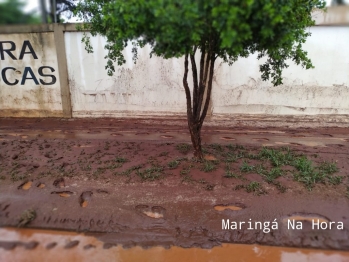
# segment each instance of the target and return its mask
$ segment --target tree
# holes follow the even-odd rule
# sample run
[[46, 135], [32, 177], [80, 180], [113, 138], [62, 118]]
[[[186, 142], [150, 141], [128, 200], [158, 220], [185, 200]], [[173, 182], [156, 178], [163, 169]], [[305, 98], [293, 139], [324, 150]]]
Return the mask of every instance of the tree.
[[0, 3], [0, 25], [22, 24], [35, 24], [40, 23], [40, 20], [35, 14], [31, 13], [25, 13], [23, 10], [25, 3], [19, 0], [7, 0], [7, 1]]
[[[134, 61], [137, 59], [137, 47], [143, 47], [148, 43], [151, 47], [151, 54], [165, 58], [184, 57], [184, 67], [183, 84], [186, 96], [188, 125], [194, 150], [194, 156], [199, 159], [203, 158], [200, 133], [209, 105], [212, 89], [215, 62], [218, 57], [231, 65], [240, 57], [246, 57], [253, 53], [258, 53], [258, 58], [267, 57], [266, 62], [260, 66], [261, 76], [263, 80], [271, 79], [274, 85], [282, 85], [282, 70], [288, 67], [287, 60], [291, 60], [297, 64], [307, 69], [314, 67], [301, 46], [310, 34], [306, 29], [315, 24], [310, 14], [314, 8], [324, 9], [325, 2], [320, 0], [170, 0], [86, 0], [78, 5], [76, 14], [86, 22], [81, 28], [90, 30], [92, 36], [99, 34], [106, 37], [107, 61], [106, 69], [111, 76], [115, 70], [114, 61], [120, 66], [126, 62], [122, 52], [131, 40], [133, 46]], [[92, 47], [86, 34], [83, 40], [87, 52], [92, 52]], [[191, 72], [193, 77], [192, 90], [188, 83], [189, 62], [191, 66]], [[201, 57], [196, 60], [196, 53]]]
[[46, 0], [40, 0], [41, 7], [42, 11], [42, 17], [43, 23], [47, 23], [49, 20], [51, 23], [60, 22], [65, 22], [62, 18], [62, 14], [68, 18], [72, 18], [71, 17], [76, 6], [76, 0], [49, 0], [49, 11], [47, 11], [46, 4]]

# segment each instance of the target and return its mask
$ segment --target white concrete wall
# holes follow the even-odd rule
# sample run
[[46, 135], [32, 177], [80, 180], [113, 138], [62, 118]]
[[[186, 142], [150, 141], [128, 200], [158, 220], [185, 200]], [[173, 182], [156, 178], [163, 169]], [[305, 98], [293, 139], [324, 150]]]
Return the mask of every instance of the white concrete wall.
[[304, 47], [312, 61], [315, 69], [306, 70], [290, 61], [290, 67], [283, 71], [284, 85], [275, 87], [269, 82], [263, 82], [260, 77], [259, 66], [261, 62], [256, 59], [256, 55], [240, 59], [230, 67], [218, 61], [215, 73], [215, 90], [212, 98], [213, 112], [219, 114], [235, 113], [240, 114], [269, 114], [292, 115], [337, 114], [349, 114], [349, 27], [331, 26], [319, 26], [310, 28], [312, 35], [308, 39]]
[[[42, 117], [53, 116], [62, 116], [62, 108], [60, 84], [58, 73], [56, 49], [52, 32], [45, 32], [41, 33], [3, 34], [1, 34], [0, 40], [0, 45], [5, 49], [11, 49], [12, 43], [2, 43], [9, 41], [15, 43], [16, 49], [11, 51], [12, 57], [4, 51], [2, 59], [0, 51], [0, 116], [29, 116], [33, 117], [38, 116]], [[31, 51], [28, 44], [25, 46], [23, 58], [20, 60], [20, 55], [24, 41], [29, 41], [30, 45], [33, 49], [35, 56]], [[48, 68], [42, 69], [40, 77], [39, 68], [44, 66], [51, 67], [55, 72]], [[33, 77], [30, 72], [24, 75], [26, 67], [33, 72]], [[53, 75], [57, 80], [52, 82], [53, 78], [48, 75]], [[22, 83], [23, 77], [27, 79]], [[37, 83], [31, 78], [36, 78]], [[42, 84], [40, 80], [47, 84], [49, 85]], [[9, 67], [15, 68], [5, 70]], [[2, 73], [6, 74], [4, 78]], [[52, 84], [48, 83], [55, 82]]]
[[[335, 26], [317, 26], [310, 29], [312, 35], [304, 46], [316, 69], [306, 70], [290, 62], [290, 67], [284, 71], [284, 85], [275, 87], [269, 82], [263, 82], [260, 77], [259, 66], [262, 62], [256, 59], [256, 55], [240, 59], [231, 67], [217, 59], [215, 73], [212, 100], [212, 113], [221, 115], [238, 114], [308, 115], [323, 114], [349, 114], [349, 51], [347, 47], [349, 43], [349, 27]], [[157, 57], [149, 58], [149, 48], [142, 49], [139, 54], [139, 59], [135, 66], [132, 61], [132, 56], [129, 48], [124, 52], [127, 62], [124, 66], [116, 66], [116, 73], [111, 77], [107, 76], [105, 68], [106, 62], [103, 58], [106, 54], [104, 48], [105, 40], [101, 37], [92, 37], [93, 54], [87, 54], [81, 41], [82, 33], [78, 32], [65, 32], [65, 39], [69, 77], [72, 98], [73, 116], [109, 116], [156, 115], [186, 113], [185, 94], [182, 86], [183, 68], [183, 59], [173, 59], [165, 60]]]
[[143, 115], [158, 115], [178, 113], [184, 113], [186, 109], [186, 101], [182, 85], [183, 71], [183, 59], [174, 59], [166, 60], [156, 57], [149, 58], [149, 48], [145, 48], [140, 50], [138, 62], [133, 64], [131, 50], [128, 48], [124, 52], [127, 63], [121, 67], [116, 65], [116, 73], [110, 78], [105, 69], [106, 61], [103, 57], [107, 54], [104, 49], [105, 41], [102, 37], [95, 37], [91, 39], [94, 50], [94, 54], [89, 54], [85, 51], [84, 46], [81, 42], [83, 34], [80, 32], [65, 32], [65, 39], [68, 69], [72, 100], [73, 116], [120, 116]]

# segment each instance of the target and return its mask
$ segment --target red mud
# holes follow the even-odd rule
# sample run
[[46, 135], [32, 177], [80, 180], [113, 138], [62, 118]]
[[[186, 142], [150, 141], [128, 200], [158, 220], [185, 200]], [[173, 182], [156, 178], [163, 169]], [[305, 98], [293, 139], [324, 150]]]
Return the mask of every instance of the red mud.
[[[163, 120], [95, 119], [62, 120], [58, 119], [0, 119], [0, 227], [17, 225], [22, 212], [30, 208], [36, 211], [36, 217], [26, 227], [70, 230], [95, 235], [108, 246], [119, 244], [125, 247], [141, 246], [146, 247], [160, 245], [166, 247], [172, 246], [209, 248], [226, 243], [241, 243], [329, 249], [349, 250], [349, 203], [347, 193], [349, 163], [348, 158], [349, 128], [288, 128], [209, 126], [204, 128], [202, 135], [206, 154], [211, 155], [221, 161], [213, 171], [205, 172], [201, 163], [191, 162], [191, 152], [182, 153], [175, 147], [180, 143], [190, 143], [185, 120], [172, 121], [168, 126]], [[316, 164], [326, 161], [335, 161], [339, 169], [338, 176], [344, 177], [340, 185], [318, 184], [310, 191], [287, 175], [277, 179], [287, 190], [283, 194], [273, 185], [266, 182], [256, 173], [243, 174], [245, 180], [225, 177], [225, 166], [217, 152], [209, 144], [215, 143], [224, 146], [234, 143], [245, 147], [246, 152], [256, 153], [262, 146], [279, 147], [288, 146], [298, 153], [304, 153]], [[258, 181], [267, 193], [259, 196], [236, 188], [252, 181]], [[248, 222], [278, 222], [278, 228], [266, 233], [259, 229], [248, 229]], [[335, 222], [332, 229], [312, 229], [311, 218], [323, 222]], [[222, 219], [244, 223], [240, 229], [222, 229]], [[288, 219], [294, 219], [303, 223], [302, 230], [288, 229]], [[231, 168], [238, 172], [242, 161], [231, 164]], [[167, 163], [178, 160], [180, 164], [170, 167]], [[337, 229], [338, 222], [343, 222], [344, 229]]]

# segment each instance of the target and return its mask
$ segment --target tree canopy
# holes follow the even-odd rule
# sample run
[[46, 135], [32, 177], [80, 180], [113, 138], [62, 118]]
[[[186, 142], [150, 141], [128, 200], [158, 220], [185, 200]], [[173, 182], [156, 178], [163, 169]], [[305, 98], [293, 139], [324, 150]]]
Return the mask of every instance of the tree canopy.
[[40, 23], [40, 18], [34, 14], [32, 13], [25, 13], [23, 10], [25, 3], [19, 0], [7, 0], [4, 2], [0, 3], [0, 23], [1, 25], [22, 24], [35, 24]]
[[[137, 58], [137, 46], [143, 47], [148, 43], [151, 47], [151, 55], [156, 55], [164, 58], [185, 57], [183, 85], [186, 93], [188, 122], [194, 148], [197, 156], [202, 159], [201, 147], [200, 132], [206, 114], [211, 94], [215, 60], [219, 58], [230, 64], [234, 63], [239, 57], [245, 57], [254, 53], [258, 53], [258, 59], [266, 57], [265, 62], [260, 65], [261, 76], [264, 81], [270, 79], [274, 85], [282, 85], [282, 70], [288, 67], [289, 60], [307, 69], [314, 67], [302, 47], [310, 33], [307, 29], [314, 24], [310, 13], [316, 8], [321, 9], [325, 8], [325, 1], [321, 0], [117, 0], [113, 1], [105, 0], [85, 0], [78, 5], [77, 12], [78, 16], [86, 22], [82, 28], [90, 30], [92, 35], [100, 34], [106, 37], [107, 41], [106, 47], [108, 60], [106, 68], [111, 76], [115, 70], [114, 63], [121, 65], [126, 62], [122, 52], [130, 41], [134, 45], [133, 52], [135, 62]], [[191, 95], [187, 80], [189, 60], [191, 64], [193, 79]], [[83, 37], [87, 51], [91, 52], [92, 48], [88, 37]], [[197, 52], [201, 54], [199, 69], [197, 68], [195, 56]]]

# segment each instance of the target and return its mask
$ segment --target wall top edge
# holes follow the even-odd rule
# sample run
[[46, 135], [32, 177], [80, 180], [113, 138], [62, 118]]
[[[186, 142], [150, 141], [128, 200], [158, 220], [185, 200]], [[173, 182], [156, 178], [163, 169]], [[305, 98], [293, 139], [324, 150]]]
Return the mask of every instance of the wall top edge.
[[[334, 6], [332, 7], [327, 7], [326, 11], [314, 10], [312, 16], [315, 21], [315, 26], [349, 26], [349, 6]], [[0, 34], [26, 33], [53, 32], [56, 27], [57, 27], [65, 32], [70, 32], [77, 31], [76, 26], [81, 23], [64, 23], [62, 24], [49, 24], [27, 25], [10, 25], [0, 26]]]

